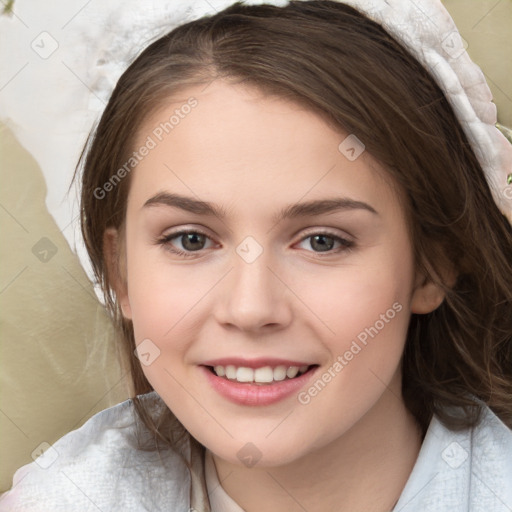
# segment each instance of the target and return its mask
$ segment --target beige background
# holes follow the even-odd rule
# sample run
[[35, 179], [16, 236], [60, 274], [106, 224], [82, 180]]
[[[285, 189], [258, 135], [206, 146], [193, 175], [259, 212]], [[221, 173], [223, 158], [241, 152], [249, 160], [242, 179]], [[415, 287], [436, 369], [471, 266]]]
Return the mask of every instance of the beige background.
[[108, 318], [79, 262], [45, 206], [46, 187], [42, 174], [36, 163], [4, 126], [0, 126], [0, 226], [2, 237], [0, 248], [0, 316], [1, 328], [0, 407], [1, 459], [0, 490], [10, 488], [14, 471], [23, 464], [32, 461], [31, 454], [43, 442], [53, 443], [65, 433], [78, 427], [93, 414], [127, 397], [112, 342], [112, 329]]
[[468, 43], [467, 51], [471, 57], [482, 69], [493, 94], [494, 100], [498, 107], [498, 122], [512, 128], [512, 0], [444, 0], [443, 3], [451, 14], [462, 36]]
[[[46, 186], [39, 167], [4, 126], [0, 126], [0, 228], [2, 233], [0, 277], [1, 366], [0, 371], [0, 446], [1, 452], [0, 491], [10, 488], [14, 471], [22, 465], [32, 461], [32, 453], [39, 453], [43, 442], [52, 444], [64, 434], [80, 426], [95, 413], [127, 398], [128, 389], [116, 359], [110, 322], [93, 291], [92, 285], [45, 206]], [[445, 4], [455, 20], [463, 37], [468, 43], [468, 52], [484, 71], [498, 106], [499, 119], [502, 124], [512, 126], [512, 61], [510, 52], [512, 17], [512, 0], [446, 0]]]

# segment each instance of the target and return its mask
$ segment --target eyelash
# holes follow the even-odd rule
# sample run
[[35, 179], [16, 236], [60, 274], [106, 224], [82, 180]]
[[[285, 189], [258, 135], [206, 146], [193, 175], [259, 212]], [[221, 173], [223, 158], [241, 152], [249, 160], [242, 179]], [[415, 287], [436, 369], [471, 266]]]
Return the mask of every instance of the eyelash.
[[[194, 253], [199, 253], [200, 251], [187, 252], [177, 249], [170, 244], [170, 241], [183, 235], [188, 234], [197, 234], [202, 235], [210, 239], [210, 237], [205, 233], [196, 229], [190, 230], [183, 230], [160, 237], [155, 240], [155, 243], [164, 247], [164, 249], [184, 258], [193, 258], [198, 256]], [[354, 248], [354, 242], [343, 238], [327, 231], [320, 231], [318, 232], [314, 232], [302, 238], [299, 242], [302, 242], [314, 236], [320, 235], [327, 236], [334, 239], [336, 241], [340, 242], [342, 247], [337, 250], [333, 250], [325, 251], [325, 255], [320, 252], [312, 251], [321, 258], [342, 252], [349, 251]]]

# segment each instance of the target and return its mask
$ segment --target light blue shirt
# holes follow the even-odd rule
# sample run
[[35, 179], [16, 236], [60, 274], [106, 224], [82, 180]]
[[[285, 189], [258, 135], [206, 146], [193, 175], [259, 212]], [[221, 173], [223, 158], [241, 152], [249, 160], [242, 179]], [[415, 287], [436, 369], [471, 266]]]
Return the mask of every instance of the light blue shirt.
[[[226, 493], [219, 483], [209, 452], [197, 464], [191, 473], [178, 452], [165, 448], [160, 453], [137, 449], [137, 433], [134, 408], [130, 399], [92, 416], [81, 428], [65, 435], [36, 460], [18, 469], [14, 475], [12, 489], [0, 497], [0, 512], [100, 512], [157, 511], [190, 512], [192, 505], [197, 512], [244, 512]], [[512, 512], [512, 431], [505, 426], [487, 406], [481, 422], [477, 427], [456, 432], [446, 429], [436, 416], [432, 419], [414, 467], [393, 512]], [[154, 391], [139, 398], [152, 405], [154, 411], [166, 405]], [[204, 494], [205, 489], [210, 497], [197, 500]], [[191, 451], [184, 450], [185, 457], [190, 458]], [[147, 437], [147, 432], [140, 430], [140, 435]]]

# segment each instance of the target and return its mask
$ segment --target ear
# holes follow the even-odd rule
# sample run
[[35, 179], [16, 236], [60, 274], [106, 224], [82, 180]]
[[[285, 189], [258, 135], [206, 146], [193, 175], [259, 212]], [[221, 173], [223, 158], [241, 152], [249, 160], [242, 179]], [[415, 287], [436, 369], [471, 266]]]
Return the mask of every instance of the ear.
[[126, 270], [125, 246], [121, 243], [119, 233], [116, 228], [111, 227], [105, 230], [103, 238], [103, 253], [107, 268], [108, 279], [110, 284], [115, 292], [117, 300], [119, 303], [124, 317], [128, 319], [132, 318], [131, 308], [129, 303]]
[[[411, 312], [418, 314], [426, 314], [432, 312], [440, 306], [444, 300], [446, 295], [441, 286], [433, 281], [423, 272], [417, 271], [415, 282], [415, 287], [413, 291], [411, 302]], [[443, 274], [444, 278], [443, 282], [447, 284], [449, 287], [453, 287], [456, 281], [456, 272], [452, 269], [444, 269]], [[437, 274], [429, 267], [429, 273], [437, 278]]]

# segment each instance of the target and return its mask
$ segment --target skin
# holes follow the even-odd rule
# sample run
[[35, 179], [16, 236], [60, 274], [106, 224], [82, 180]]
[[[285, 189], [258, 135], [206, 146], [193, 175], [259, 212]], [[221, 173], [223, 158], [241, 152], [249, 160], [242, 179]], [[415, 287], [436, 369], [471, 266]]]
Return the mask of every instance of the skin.
[[[137, 344], [149, 338], [161, 353], [144, 371], [150, 383], [190, 433], [213, 453], [216, 469], [225, 491], [245, 510], [389, 511], [400, 495], [415, 462], [422, 440], [421, 432], [402, 401], [400, 363], [411, 313], [426, 314], [440, 305], [444, 293], [416, 271], [404, 213], [396, 190], [367, 151], [351, 162], [337, 148], [348, 134], [329, 126], [321, 117], [297, 104], [264, 95], [254, 88], [218, 80], [206, 87], [191, 87], [173, 98], [138, 129], [138, 145], [191, 96], [199, 103], [132, 171], [123, 246], [115, 229], [105, 232], [105, 257], [114, 268], [119, 247], [125, 262], [118, 267], [121, 277], [114, 285], [125, 317], [132, 320]], [[278, 357], [320, 364], [318, 375], [328, 371], [338, 356], [344, 354], [360, 332], [371, 326], [397, 302], [402, 310], [305, 406], [294, 395], [270, 406], [244, 406], [231, 403], [211, 388], [197, 365], [216, 357]], [[377, 213], [358, 208], [273, 223], [272, 216], [288, 204], [341, 196], [368, 203]], [[226, 210], [226, 219], [187, 212], [171, 206], [142, 207], [149, 198], [164, 190], [213, 203]], [[192, 259], [176, 255], [154, 240], [182, 228], [195, 228], [209, 235], [205, 241], [192, 246]], [[249, 235], [263, 248], [263, 253], [250, 264], [236, 253], [236, 247]], [[331, 238], [324, 239], [334, 248], [324, 254], [310, 237], [326, 231], [355, 243], [349, 251]], [[236, 454], [249, 441], [257, 447], [262, 457], [254, 467], [246, 467]], [[185, 250], [184, 237], [178, 236], [166, 245]]]

